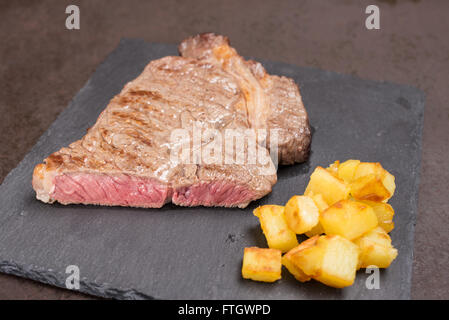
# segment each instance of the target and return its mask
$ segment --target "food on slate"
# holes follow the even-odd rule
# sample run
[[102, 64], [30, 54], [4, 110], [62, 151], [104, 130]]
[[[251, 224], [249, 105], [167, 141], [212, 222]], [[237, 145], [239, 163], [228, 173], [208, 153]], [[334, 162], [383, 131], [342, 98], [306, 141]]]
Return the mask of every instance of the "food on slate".
[[387, 201], [394, 194], [395, 186], [394, 177], [389, 173], [383, 169], [380, 163], [360, 163], [355, 170], [353, 179], [350, 181], [351, 187], [351, 194], [355, 199], [377, 201]]
[[357, 266], [360, 268], [365, 268], [371, 265], [374, 265], [380, 268], [387, 268], [396, 257], [397, 255], [397, 250], [392, 246], [391, 239], [388, 234], [384, 229], [380, 227], [376, 227], [362, 236], [355, 240], [354, 239], [354, 243], [358, 245], [360, 249], [359, 265]]
[[[321, 214], [329, 207], [321, 194], [317, 194], [312, 196], [312, 198], [314, 201], [319, 211], [319, 214]], [[324, 231], [320, 223], [318, 221], [318, 224], [311, 229], [309, 231], [305, 232], [306, 236], [311, 237], [324, 233]]]
[[[83, 138], [52, 154], [34, 169], [33, 186], [39, 199], [45, 202], [75, 203], [143, 207], [161, 207], [168, 202], [183, 206], [205, 206], [246, 207], [248, 203], [269, 193], [277, 178], [271, 159], [265, 166], [251, 159], [237, 163], [199, 161], [193, 150], [187, 151], [190, 161], [171, 161], [172, 153], [181, 145], [179, 140], [172, 141], [171, 134], [179, 129], [187, 130], [191, 138], [194, 126], [204, 129], [212, 129], [226, 138], [225, 130], [268, 130], [266, 144], [260, 143], [258, 153], [267, 155], [272, 141], [276, 140], [271, 130], [277, 130], [277, 147], [279, 162], [286, 165], [305, 161], [308, 156], [311, 136], [307, 113], [303, 105], [298, 87], [292, 79], [268, 74], [260, 63], [242, 58], [223, 36], [207, 33], [186, 39], [179, 46], [180, 57], [169, 56], [150, 62], [139, 77], [125, 85], [121, 92], [111, 100], [109, 104]], [[210, 150], [210, 138], [202, 137], [199, 146], [201, 151]], [[245, 147], [243, 154], [245, 160], [250, 152]], [[267, 167], [273, 170], [267, 175]]]
[[[340, 288], [353, 285], [357, 269], [373, 266], [380, 268], [387, 268], [397, 256], [397, 250], [393, 247], [389, 233], [394, 227], [393, 219], [394, 211], [391, 205], [386, 202], [393, 196], [395, 189], [394, 177], [378, 163], [370, 163], [357, 160], [349, 160], [342, 163], [336, 161], [327, 168], [317, 167], [312, 174], [304, 195], [294, 195], [283, 207], [278, 205], [266, 205], [256, 208], [254, 212], [259, 219], [269, 247], [273, 249], [288, 250], [282, 257], [281, 263], [300, 283], [314, 279], [329, 286]], [[259, 268], [252, 268], [253, 273], [251, 277], [243, 277], [262, 281], [265, 260], [257, 260], [257, 255], [252, 255], [252, 264]], [[296, 234], [304, 234], [310, 238], [294, 246]], [[275, 262], [273, 257], [270, 266]]]
[[318, 224], [319, 220], [319, 210], [312, 198], [305, 196], [293, 196], [286, 204], [284, 209], [286, 221], [289, 228], [297, 234], [301, 234], [307, 231], [309, 231]]
[[312, 196], [316, 194], [321, 194], [327, 204], [330, 205], [338, 201], [346, 199], [349, 197], [350, 190], [350, 186], [342, 180], [335, 176], [332, 172], [321, 167], [317, 167], [312, 174], [308, 185], [304, 193], [307, 196]]
[[283, 206], [271, 205], [265, 205], [254, 210], [254, 215], [258, 217], [260, 221], [261, 227], [270, 248], [281, 250], [283, 253], [298, 245], [298, 241], [295, 232], [289, 229], [285, 217]]
[[312, 277], [308, 275], [293, 261], [293, 257], [300, 252], [307, 248], [314, 246], [319, 237], [318, 235], [308, 239], [292, 249], [282, 256], [282, 263], [288, 270], [297, 280], [302, 282], [309, 281]]
[[358, 264], [359, 249], [357, 245], [345, 238], [337, 235], [324, 235], [319, 237], [313, 245], [292, 255], [291, 261], [307, 275], [312, 278], [325, 284], [333, 287], [340, 288], [352, 285], [354, 281]]
[[282, 254], [280, 250], [274, 249], [261, 248], [253, 247], [245, 248], [244, 251], [243, 263], [242, 272], [243, 278], [259, 281], [269, 282], [273, 282], [281, 278], [281, 260]]
[[320, 219], [321, 224], [325, 233], [329, 235], [340, 235], [352, 241], [377, 226], [378, 224], [377, 218], [372, 208], [366, 204], [351, 200], [341, 200], [331, 206], [321, 214]]
[[375, 214], [376, 214], [379, 226], [383, 228], [386, 232], [391, 232], [394, 228], [394, 221], [393, 223], [394, 210], [390, 204], [382, 202], [366, 201], [362, 201], [367, 204], [371, 207], [373, 208]]

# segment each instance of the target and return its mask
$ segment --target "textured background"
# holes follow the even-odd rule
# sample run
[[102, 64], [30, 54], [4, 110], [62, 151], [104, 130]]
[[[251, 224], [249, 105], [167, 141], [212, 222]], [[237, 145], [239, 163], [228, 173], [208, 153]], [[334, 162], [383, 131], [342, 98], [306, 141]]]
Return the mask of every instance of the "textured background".
[[[447, 275], [449, 261], [447, 224], [449, 208], [447, 190], [449, 154], [447, 147], [449, 140], [449, 107], [447, 100], [449, 77], [449, 2], [444, 0], [422, 1], [369, 1], [343, 0], [336, 2], [322, 1], [124, 1], [13, 1], [1, 0], [0, 5], [0, 84], [0, 113], [2, 117], [0, 132], [0, 181], [16, 165], [83, 85], [95, 68], [116, 45], [121, 37], [136, 37], [151, 42], [176, 43], [188, 36], [199, 32], [212, 31], [227, 35], [242, 55], [347, 73], [374, 80], [384, 80], [416, 86], [427, 93], [424, 127], [422, 163], [418, 218], [415, 237], [415, 254], [412, 291], [412, 298], [448, 298], [449, 279]], [[91, 297], [0, 274], [0, 299], [82, 299]], [[375, 2], [381, 9], [381, 31], [369, 31], [364, 28], [365, 6]], [[70, 4], [78, 4], [81, 11], [81, 30], [65, 30], [65, 7]]]

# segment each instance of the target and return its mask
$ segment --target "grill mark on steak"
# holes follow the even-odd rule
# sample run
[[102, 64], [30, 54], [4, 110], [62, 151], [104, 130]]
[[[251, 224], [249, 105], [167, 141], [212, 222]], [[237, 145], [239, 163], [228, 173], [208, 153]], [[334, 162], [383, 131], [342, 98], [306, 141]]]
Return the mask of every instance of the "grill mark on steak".
[[163, 98], [161, 95], [156, 92], [147, 90], [131, 90], [130, 89], [129, 94], [142, 97], [151, 98], [156, 99], [154, 100], [159, 100]]
[[46, 165], [49, 170], [58, 168], [59, 167], [64, 163], [64, 159], [63, 159], [62, 155], [56, 153], [52, 153], [46, 160]]
[[[39, 199], [45, 202], [75, 203], [148, 207], [159, 207], [170, 201], [178, 205], [233, 206], [245, 207], [248, 203], [267, 194], [277, 179], [276, 174], [262, 174], [264, 167], [259, 164], [188, 164], [171, 162], [170, 153], [175, 145], [169, 140], [172, 130], [182, 128], [190, 130], [195, 123], [200, 123], [205, 128], [217, 129], [222, 132], [226, 129], [282, 128], [280, 157], [283, 164], [306, 159], [310, 139], [307, 116], [297, 87], [291, 79], [268, 75], [259, 63], [243, 60], [230, 45], [226, 37], [208, 34], [188, 39], [179, 46], [183, 57], [167, 57], [150, 62], [139, 77], [128, 83], [118, 95], [111, 100], [109, 104], [83, 138], [51, 155], [35, 168], [33, 175], [33, 186]], [[264, 147], [258, 147], [262, 152], [269, 153]], [[203, 147], [207, 145], [208, 139], [201, 142]]]

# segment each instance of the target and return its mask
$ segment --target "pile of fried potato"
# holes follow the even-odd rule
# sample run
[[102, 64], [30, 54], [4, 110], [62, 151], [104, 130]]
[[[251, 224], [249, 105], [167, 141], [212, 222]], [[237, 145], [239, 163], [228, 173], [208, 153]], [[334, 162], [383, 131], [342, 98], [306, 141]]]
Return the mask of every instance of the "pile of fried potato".
[[[248, 247], [244, 251], [242, 274], [243, 278], [267, 282], [273, 282], [281, 278], [282, 264], [299, 281], [304, 282], [314, 279], [329, 286], [340, 288], [353, 285], [357, 269], [371, 267], [388, 268], [397, 255], [397, 251], [392, 245], [389, 233], [394, 227], [394, 209], [386, 202], [393, 196], [395, 189], [395, 178], [378, 163], [361, 162], [357, 160], [348, 160], [342, 163], [336, 161], [327, 168], [317, 167], [312, 174], [304, 195], [295, 195], [284, 206], [274, 205], [265, 205], [254, 209], [254, 215], [258, 217], [269, 248]], [[298, 244], [297, 234], [305, 234], [309, 239]]]

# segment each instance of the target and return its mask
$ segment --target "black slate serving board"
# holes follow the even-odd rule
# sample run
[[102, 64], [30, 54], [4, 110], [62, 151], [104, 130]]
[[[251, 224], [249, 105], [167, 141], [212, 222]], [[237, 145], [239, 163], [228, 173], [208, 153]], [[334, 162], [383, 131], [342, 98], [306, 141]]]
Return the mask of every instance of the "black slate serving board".
[[[292, 77], [299, 85], [314, 131], [310, 161], [304, 164], [279, 168], [279, 180], [272, 193], [244, 209], [204, 208], [184, 208], [168, 205], [160, 209], [142, 209], [72, 205], [68, 206], [44, 204], [36, 200], [31, 185], [32, 168], [51, 153], [82, 137], [113, 96], [119, 92], [125, 83], [135, 78], [150, 60], [177, 53], [175, 45], [153, 44], [138, 40], [124, 39], [98, 68], [86, 84], [18, 166], [5, 179], [0, 188], [0, 271], [63, 287], [67, 277], [66, 266], [78, 265], [81, 277], [81, 291], [99, 296], [122, 299], [160, 298], [179, 299], [404, 299], [410, 298], [413, 246], [413, 235], [417, 206], [424, 96], [422, 92], [409, 86], [364, 80], [351, 76], [276, 62], [263, 62], [270, 73]], [[390, 268], [381, 271], [380, 289], [367, 290], [365, 283], [369, 274], [359, 270], [355, 285], [341, 290], [330, 288], [313, 281], [304, 284], [297, 282], [284, 268], [282, 280], [272, 284], [260, 283], [242, 279], [240, 271], [244, 246], [267, 246], [252, 209], [261, 204], [284, 204], [292, 194], [302, 194], [313, 170], [317, 165], [326, 166], [335, 160], [345, 160], [350, 158], [379, 162], [396, 176], [397, 192], [390, 202], [396, 210], [395, 221], [396, 227], [390, 235], [400, 254]]]

